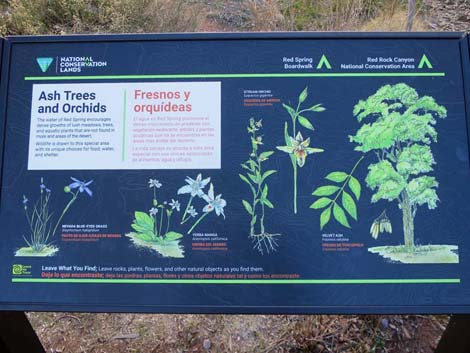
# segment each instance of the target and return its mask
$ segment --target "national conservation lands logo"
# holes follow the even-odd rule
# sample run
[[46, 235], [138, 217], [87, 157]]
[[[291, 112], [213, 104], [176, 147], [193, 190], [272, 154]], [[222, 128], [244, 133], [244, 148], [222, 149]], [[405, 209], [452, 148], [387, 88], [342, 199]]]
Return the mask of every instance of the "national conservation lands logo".
[[46, 73], [51, 65], [55, 61], [55, 73], [76, 73], [81, 72], [86, 69], [98, 68], [107, 66], [107, 61], [96, 60], [91, 56], [57, 56], [56, 58], [52, 57], [37, 57], [36, 61], [39, 67], [43, 73]]
[[31, 266], [29, 265], [13, 264], [12, 267], [12, 275], [19, 276], [25, 276], [31, 275]]
[[39, 57], [35, 59], [40, 68], [43, 73], [44, 73], [48, 70], [54, 59], [55, 58], [49, 57]]

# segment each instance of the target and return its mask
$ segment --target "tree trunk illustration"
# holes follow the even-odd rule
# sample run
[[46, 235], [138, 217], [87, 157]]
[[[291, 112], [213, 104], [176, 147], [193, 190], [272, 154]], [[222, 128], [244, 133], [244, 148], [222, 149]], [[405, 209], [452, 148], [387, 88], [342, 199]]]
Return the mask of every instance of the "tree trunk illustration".
[[411, 205], [409, 195], [405, 189], [402, 193], [402, 201], [401, 205], [403, 216], [403, 224], [404, 236], [405, 246], [408, 248], [414, 248], [414, 219]]

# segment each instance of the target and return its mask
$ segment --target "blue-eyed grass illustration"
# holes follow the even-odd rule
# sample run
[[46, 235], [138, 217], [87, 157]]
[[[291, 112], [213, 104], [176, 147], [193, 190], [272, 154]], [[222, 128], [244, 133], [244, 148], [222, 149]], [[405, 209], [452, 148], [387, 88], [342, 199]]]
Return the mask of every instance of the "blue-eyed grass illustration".
[[285, 146], [277, 146], [277, 149], [286, 153], [289, 154], [293, 170], [293, 203], [294, 213], [297, 214], [297, 168], [301, 168], [305, 165], [307, 156], [310, 154], [323, 152], [323, 149], [310, 147], [310, 137], [304, 138], [302, 134], [297, 128], [297, 122], [303, 127], [311, 131], [315, 130], [312, 124], [305, 116], [305, 114], [309, 113], [326, 111], [325, 109], [321, 104], [317, 104], [305, 109], [301, 109], [302, 104], [304, 103], [308, 96], [308, 86], [299, 94], [298, 101], [295, 109], [292, 107], [284, 103], [282, 104], [288, 113], [291, 119], [291, 128], [289, 132], [289, 123], [285, 121], [284, 132]]
[[[240, 165], [245, 170], [246, 174], [239, 174], [240, 178], [248, 185], [252, 193], [252, 201], [241, 200], [245, 209], [251, 217], [250, 224], [250, 237], [254, 244], [253, 248], [258, 250], [261, 254], [268, 253], [276, 250], [277, 246], [276, 237], [280, 235], [267, 232], [265, 228], [265, 207], [274, 208], [274, 206], [268, 198], [268, 189], [267, 178], [276, 172], [276, 170], [263, 170], [262, 164], [267, 161], [274, 151], [261, 151], [261, 147], [264, 143], [259, 131], [262, 127], [262, 120], [255, 121], [255, 119], [251, 118], [248, 125], [247, 130], [250, 136], [251, 146], [251, 150], [248, 160]], [[258, 233], [255, 228], [259, 229]]]
[[59, 249], [54, 244], [54, 237], [65, 215], [81, 194], [85, 193], [90, 197], [94, 196], [90, 186], [94, 180], [85, 182], [71, 176], [72, 183], [63, 188], [64, 192], [71, 197], [54, 223], [55, 212], [51, 210], [51, 200], [52, 190], [45, 185], [44, 178], [41, 178], [39, 188], [39, 197], [30, 208], [30, 203], [26, 195], [23, 195], [22, 206], [24, 210], [29, 229], [29, 237], [23, 236], [24, 241], [29, 246], [20, 248], [15, 252], [15, 256], [21, 256], [42, 257], [55, 255]]

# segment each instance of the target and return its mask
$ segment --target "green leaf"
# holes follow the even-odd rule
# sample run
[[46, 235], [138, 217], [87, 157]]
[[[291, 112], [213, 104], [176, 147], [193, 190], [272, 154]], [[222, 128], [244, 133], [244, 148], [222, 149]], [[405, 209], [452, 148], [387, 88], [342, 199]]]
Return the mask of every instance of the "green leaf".
[[256, 169], [257, 165], [256, 162], [250, 159], [250, 160], [247, 161], [247, 162], [250, 166], [252, 169], [252, 170]]
[[317, 188], [312, 194], [312, 195], [317, 196], [329, 196], [336, 192], [340, 188], [337, 186], [332, 185], [328, 185], [326, 186], [322, 186]]
[[343, 172], [334, 172], [330, 173], [324, 178], [331, 181], [340, 183], [344, 181], [348, 176], [348, 174]]
[[135, 219], [137, 224], [141, 226], [148, 227], [153, 229], [154, 223], [154, 222], [153, 218], [148, 215], [147, 213], [139, 211], [135, 211]]
[[242, 200], [242, 202], [245, 208], [250, 215], [253, 215], [253, 210], [251, 206], [246, 200]]
[[148, 228], [135, 223], [134, 223], [130, 225], [132, 226], [131, 227], [138, 232], [143, 233], [149, 230], [148, 229]]
[[268, 199], [264, 198], [262, 199], [261, 199], [264, 204], [270, 208], [274, 208], [274, 206]]
[[250, 179], [256, 184], [258, 184], [258, 180], [256, 176], [252, 174], [248, 174], [250, 173], [247, 174]]
[[145, 241], [154, 241], [158, 238], [156, 238], [154, 233], [152, 232], [140, 232], [136, 234], [137, 238], [141, 239]]
[[251, 219], [250, 225], [253, 226], [254, 226], [257, 220], [257, 215], [253, 215], [255, 216]]
[[249, 185], [251, 190], [254, 196], [256, 194], [256, 190], [255, 189], [252, 185], [250, 181], [245, 176], [241, 174], [239, 174], [239, 176], [241, 179], [242, 180]]
[[333, 214], [335, 218], [339, 223], [348, 228], [350, 228], [349, 221], [348, 223], [347, 217], [345, 213], [341, 207], [335, 203], [333, 207]]
[[330, 204], [332, 200], [328, 198], [324, 197], [321, 197], [313, 203], [310, 207], [310, 208], [315, 209], [320, 209]]
[[264, 185], [264, 187], [262, 191], [261, 198], [264, 199], [267, 197], [268, 191], [268, 186], [266, 185]]
[[264, 172], [261, 178], [261, 183], [268, 177], [273, 174], [277, 172], [276, 170], [269, 170], [265, 172]]
[[313, 126], [308, 119], [304, 117], [299, 115], [298, 118], [299, 123], [306, 128], [312, 130], [313, 132], [314, 128]]
[[299, 104], [303, 103], [307, 97], [308, 95], [308, 87], [305, 87], [304, 89], [299, 96]]
[[294, 150], [295, 149], [291, 146], [276, 146], [277, 149], [281, 151], [289, 154], [293, 154]]
[[[286, 144], [286, 146], [292, 147], [291, 141], [288, 132], [288, 126], [287, 122], [285, 122], [284, 129], [284, 136]], [[296, 159], [295, 155], [292, 154], [292, 152], [288, 152], [286, 151], [284, 152], [290, 153], [289, 156], [290, 157], [294, 170], [296, 167]], [[278, 147], [277, 147], [278, 149], [280, 148]], [[284, 147], [283, 145], [282, 147]]]
[[259, 159], [264, 160], [268, 159], [268, 157], [269, 157], [275, 152], [273, 151], [265, 151], [260, 154]]
[[164, 237], [164, 239], [168, 241], [173, 241], [181, 238], [184, 236], [180, 233], [174, 232], [175, 231], [171, 231], [167, 233], [166, 233]]
[[361, 191], [361, 185], [360, 183], [355, 177], [351, 176], [349, 180], [348, 185], [351, 190], [355, 196], [358, 201], [360, 199]]
[[357, 210], [355, 202], [351, 195], [350, 195], [345, 191], [343, 191], [342, 196], [342, 204], [344, 208], [354, 220], [357, 220]]
[[326, 110], [321, 104], [317, 104], [307, 109], [308, 110], [314, 112], [322, 112]]
[[290, 138], [288, 132], [288, 126], [287, 122], [285, 122], [284, 127], [284, 135], [286, 146], [292, 146]]
[[294, 109], [291, 107], [283, 103], [282, 102], [282, 106], [287, 110], [289, 114], [292, 118], [294, 117], [296, 113]]
[[323, 229], [325, 225], [329, 222], [331, 215], [331, 207], [329, 207], [322, 212], [320, 216], [320, 226], [321, 230]]

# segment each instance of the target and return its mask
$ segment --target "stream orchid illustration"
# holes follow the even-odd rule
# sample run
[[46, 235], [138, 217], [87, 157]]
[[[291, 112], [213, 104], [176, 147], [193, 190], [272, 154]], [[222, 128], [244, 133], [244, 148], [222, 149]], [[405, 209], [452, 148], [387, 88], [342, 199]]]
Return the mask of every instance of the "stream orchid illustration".
[[290, 116], [292, 124], [290, 134], [289, 129], [288, 122], [285, 122], [284, 131], [285, 146], [277, 146], [277, 149], [290, 155], [293, 171], [293, 201], [294, 213], [297, 214], [297, 180], [298, 168], [301, 168], [305, 165], [307, 156], [314, 153], [319, 153], [324, 151], [323, 149], [319, 148], [310, 147], [310, 137], [305, 139], [300, 131], [297, 130], [297, 122], [306, 129], [313, 131], [314, 128], [310, 121], [304, 116], [306, 113], [319, 112], [325, 111], [325, 109], [321, 104], [317, 104], [305, 109], [301, 109], [301, 105], [304, 103], [308, 96], [308, 87], [306, 87], [299, 96], [297, 105], [295, 109], [287, 104], [282, 104]]
[[[260, 151], [263, 141], [262, 137], [258, 132], [262, 127], [262, 120], [255, 121], [255, 119], [251, 118], [248, 125], [247, 130], [250, 136], [251, 144], [251, 150], [248, 160], [240, 165], [246, 171], [246, 175], [239, 174], [240, 178], [249, 186], [252, 193], [252, 203], [242, 199], [242, 203], [245, 209], [251, 217], [250, 224], [250, 237], [254, 244], [253, 248], [258, 250], [262, 255], [265, 251], [268, 253], [275, 251], [277, 247], [276, 237], [280, 235], [268, 233], [265, 228], [265, 207], [274, 208], [274, 206], [268, 198], [268, 185], [266, 181], [268, 177], [277, 172], [276, 170], [271, 170], [263, 171], [262, 164], [268, 160], [270, 156], [274, 154], [274, 151]], [[259, 228], [259, 234], [254, 230], [257, 225]]]

